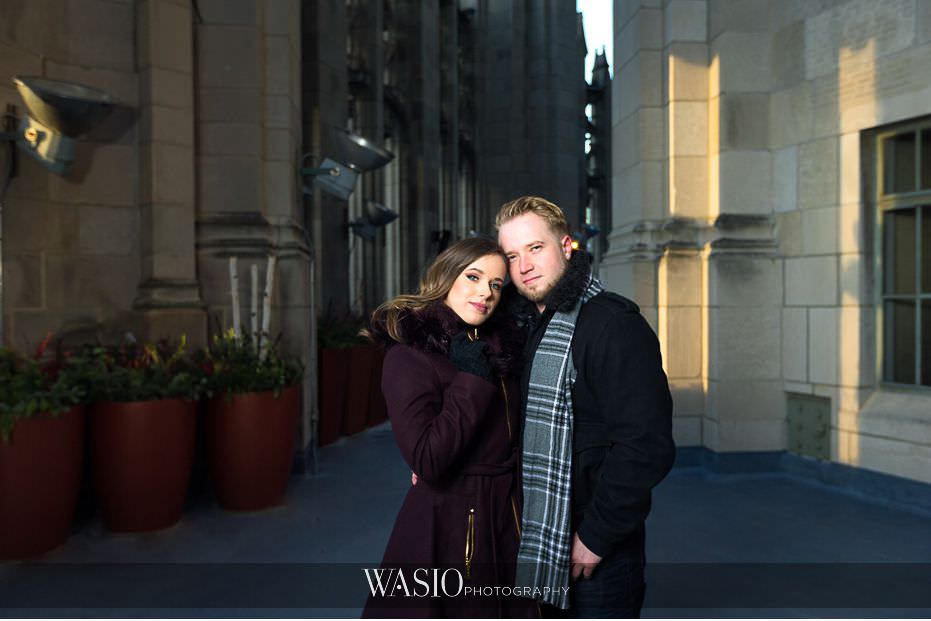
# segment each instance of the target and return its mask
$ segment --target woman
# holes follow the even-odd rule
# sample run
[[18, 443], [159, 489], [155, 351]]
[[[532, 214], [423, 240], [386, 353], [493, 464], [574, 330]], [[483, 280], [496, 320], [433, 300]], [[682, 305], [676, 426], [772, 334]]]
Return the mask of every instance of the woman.
[[[402, 569], [404, 586], [398, 583], [398, 574], [382, 574], [395, 597], [371, 596], [363, 616], [490, 617], [537, 616], [534, 602], [510, 596], [466, 596], [464, 587], [512, 587], [520, 532], [519, 419], [520, 403], [518, 378], [522, 345], [519, 333], [507, 316], [492, 314], [501, 299], [507, 261], [497, 244], [490, 239], [472, 238], [457, 242], [437, 257], [415, 295], [402, 295], [382, 305], [373, 313], [371, 335], [386, 346], [382, 384], [395, 437], [403, 457], [418, 479], [407, 493], [387, 546], [381, 567]], [[458, 570], [447, 574], [445, 597], [415, 597], [428, 589], [416, 581], [416, 569], [421, 579], [445, 592], [426, 570]]]

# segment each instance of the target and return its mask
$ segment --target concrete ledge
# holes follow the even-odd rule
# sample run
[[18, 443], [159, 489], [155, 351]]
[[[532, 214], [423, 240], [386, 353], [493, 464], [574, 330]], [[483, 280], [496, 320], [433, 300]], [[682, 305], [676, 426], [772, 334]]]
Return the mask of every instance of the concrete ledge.
[[702, 469], [711, 474], [725, 475], [744, 474], [783, 474], [803, 481], [827, 486], [841, 492], [866, 500], [891, 504], [931, 515], [931, 484], [837, 463], [818, 460], [779, 451], [719, 453], [704, 447], [680, 447], [677, 451], [674, 469]]

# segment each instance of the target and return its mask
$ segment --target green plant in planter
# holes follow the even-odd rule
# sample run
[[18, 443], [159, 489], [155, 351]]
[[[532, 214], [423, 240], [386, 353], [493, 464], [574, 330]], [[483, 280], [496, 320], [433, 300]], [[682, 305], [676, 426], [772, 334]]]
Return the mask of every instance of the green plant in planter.
[[58, 357], [54, 360], [43, 362], [44, 353], [50, 339], [50, 335], [45, 339], [32, 359], [26, 358], [8, 349], [0, 348], [0, 436], [3, 442], [9, 442], [17, 421], [44, 412], [59, 414], [84, 401], [86, 394], [85, 387], [77, 381], [74, 372], [80, 361]]
[[131, 340], [114, 347], [87, 346], [76, 355], [86, 363], [79, 366], [83, 370], [78, 380], [84, 384], [93, 401], [134, 402], [178, 398], [195, 400], [205, 393], [207, 386], [207, 379], [202, 369], [191, 361], [186, 355], [186, 336], [182, 335], [178, 342], [161, 341], [155, 344], [139, 344]]
[[304, 367], [301, 361], [297, 358], [281, 354], [278, 347], [280, 338], [274, 342], [258, 347], [253, 339], [247, 334], [237, 337], [231, 328], [222, 335], [214, 336], [210, 346], [195, 354], [195, 360], [206, 375], [208, 391], [212, 395], [224, 393], [229, 399], [235, 394], [267, 392], [272, 390], [277, 396], [282, 390], [300, 382], [304, 373]]

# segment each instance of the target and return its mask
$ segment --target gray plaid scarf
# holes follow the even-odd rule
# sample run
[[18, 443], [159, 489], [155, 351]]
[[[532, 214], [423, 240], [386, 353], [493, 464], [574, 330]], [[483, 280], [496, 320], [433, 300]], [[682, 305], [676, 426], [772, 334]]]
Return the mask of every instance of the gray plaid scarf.
[[571, 532], [570, 516], [572, 457], [572, 434], [573, 412], [571, 390], [577, 374], [571, 357], [571, 344], [577, 318], [582, 305], [603, 290], [601, 283], [590, 275], [585, 292], [570, 311], [554, 313], [533, 358], [526, 403], [523, 439], [523, 508], [521, 538], [515, 584], [519, 587], [531, 587], [534, 599], [564, 609], [569, 607], [568, 589], [569, 583]]

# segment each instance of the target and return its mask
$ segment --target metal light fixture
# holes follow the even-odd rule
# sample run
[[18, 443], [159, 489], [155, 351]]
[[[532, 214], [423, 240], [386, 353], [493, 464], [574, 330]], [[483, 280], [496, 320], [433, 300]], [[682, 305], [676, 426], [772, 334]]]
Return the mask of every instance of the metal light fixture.
[[370, 200], [366, 204], [365, 210], [366, 214], [352, 222], [348, 225], [355, 234], [365, 239], [370, 240], [374, 239], [378, 228], [383, 227], [398, 218], [398, 213], [383, 205]]
[[305, 154], [302, 159], [301, 177], [312, 176], [312, 186], [303, 185], [303, 191], [308, 194], [312, 193], [312, 187], [316, 187], [343, 200], [347, 200], [353, 191], [359, 174], [375, 170], [384, 166], [394, 158], [393, 154], [360, 136], [342, 128], [332, 128], [334, 151], [331, 157], [325, 157], [319, 167], [303, 167], [312, 154]]
[[[9, 104], [0, 129], [0, 144], [5, 143], [9, 145], [5, 172], [0, 183], [0, 217], [2, 217], [4, 195], [14, 174], [17, 147], [31, 156], [52, 172], [66, 174], [74, 160], [76, 138], [89, 132], [101, 122], [117, 104], [116, 100], [108, 93], [76, 83], [53, 80], [32, 76], [15, 76], [13, 80], [28, 111], [19, 121], [18, 126], [14, 106]], [[2, 317], [3, 284], [2, 247], [0, 247], [0, 317]], [[0, 346], [3, 342], [3, 332], [0, 328]], [[2, 245], [2, 225], [0, 225], [0, 245]]]
[[111, 111], [117, 103], [113, 97], [105, 92], [79, 84], [28, 76], [12, 78], [28, 110], [28, 114], [23, 115], [17, 131], [0, 135], [5, 140], [11, 141], [50, 170], [59, 174], [66, 174], [74, 159], [75, 144], [74, 139], [87, 133], [99, 124]]

